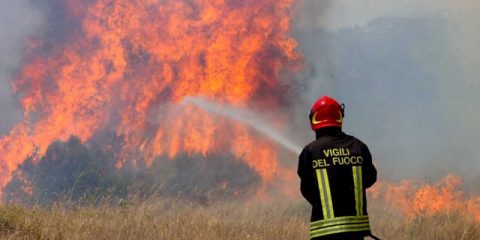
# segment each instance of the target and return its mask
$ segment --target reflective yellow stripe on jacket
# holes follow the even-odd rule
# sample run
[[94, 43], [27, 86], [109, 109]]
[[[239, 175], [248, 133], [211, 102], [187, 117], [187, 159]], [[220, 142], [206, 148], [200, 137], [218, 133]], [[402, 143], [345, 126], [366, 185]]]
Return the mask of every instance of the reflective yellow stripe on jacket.
[[322, 169], [317, 169], [316, 172], [318, 185], [319, 189], [320, 197], [324, 219], [334, 218], [334, 213], [331, 195], [330, 186], [328, 178], [327, 170], [324, 168]]
[[316, 169], [316, 173], [319, 190], [322, 209], [324, 219], [312, 222], [310, 226], [310, 238], [325, 236], [338, 233], [368, 231], [370, 230], [368, 216], [364, 216], [363, 207], [363, 185], [362, 166], [353, 166], [352, 168], [354, 188], [355, 202], [356, 216], [349, 216], [335, 217], [333, 207], [333, 206], [328, 175], [326, 169]]
[[317, 221], [311, 223], [310, 230], [310, 238], [314, 238], [337, 233], [366, 231], [370, 230], [368, 216], [347, 216], [345, 217], [338, 217], [331, 219], [325, 219]]
[[362, 167], [360, 166], [353, 166], [352, 169], [353, 173], [354, 187], [355, 196], [356, 210], [357, 216], [362, 216], [363, 214], [363, 186], [362, 171]]

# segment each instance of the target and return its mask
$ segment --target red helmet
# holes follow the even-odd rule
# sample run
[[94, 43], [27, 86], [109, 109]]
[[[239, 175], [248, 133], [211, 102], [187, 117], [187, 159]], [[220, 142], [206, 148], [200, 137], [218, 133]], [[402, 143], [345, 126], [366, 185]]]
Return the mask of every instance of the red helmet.
[[326, 127], [342, 127], [343, 120], [344, 114], [344, 104], [340, 104], [334, 99], [328, 96], [323, 96], [316, 101], [312, 107], [311, 111], [309, 116], [312, 130], [315, 130]]

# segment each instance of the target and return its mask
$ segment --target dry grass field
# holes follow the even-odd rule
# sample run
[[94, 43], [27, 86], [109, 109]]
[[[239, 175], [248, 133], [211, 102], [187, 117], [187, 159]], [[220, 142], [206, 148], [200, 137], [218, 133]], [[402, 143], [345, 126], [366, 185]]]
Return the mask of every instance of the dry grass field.
[[[173, 239], [177, 240], [196, 239], [231, 239], [236, 240], [261, 239], [274, 240], [308, 239], [308, 223], [309, 207], [301, 201], [290, 203], [248, 203], [220, 202], [209, 204], [197, 204], [174, 199], [151, 199], [146, 201], [130, 202], [122, 201], [115, 205], [91, 206], [85, 206], [81, 207], [69, 204], [57, 204], [49, 208], [35, 207], [23, 207], [12, 205], [0, 205], [0, 239]], [[449, 214], [427, 217], [418, 216], [414, 219], [407, 219], [403, 216], [384, 204], [372, 202], [370, 209], [371, 220], [374, 233], [383, 239], [419, 239], [423, 240], [480, 239], [480, 224], [473, 219], [459, 214]]]

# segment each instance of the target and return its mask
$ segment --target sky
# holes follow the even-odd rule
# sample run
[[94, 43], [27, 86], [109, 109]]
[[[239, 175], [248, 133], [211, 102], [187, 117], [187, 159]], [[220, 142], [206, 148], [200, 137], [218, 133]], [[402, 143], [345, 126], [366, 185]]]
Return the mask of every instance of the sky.
[[20, 66], [22, 61], [23, 43], [28, 37], [33, 35], [41, 29], [43, 18], [43, 14], [37, 9], [33, 7], [29, 0], [17, 0], [15, 1], [5, 0], [0, 1], [0, 2], [0, 110], [1, 114], [0, 125], [0, 134], [4, 134], [11, 128], [13, 124], [21, 118], [21, 112], [12, 92], [11, 88], [10, 81], [15, 71]]

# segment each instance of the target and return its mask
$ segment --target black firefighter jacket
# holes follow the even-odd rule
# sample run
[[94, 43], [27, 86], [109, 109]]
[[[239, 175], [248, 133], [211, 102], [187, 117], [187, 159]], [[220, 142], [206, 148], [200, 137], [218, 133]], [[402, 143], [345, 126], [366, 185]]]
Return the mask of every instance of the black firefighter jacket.
[[370, 229], [367, 208], [365, 189], [375, 184], [377, 173], [372, 163], [371, 155], [366, 145], [354, 137], [345, 134], [338, 128], [328, 128], [317, 131], [317, 139], [305, 147], [299, 157], [298, 174], [301, 180], [300, 191], [305, 198], [312, 206], [312, 211], [310, 227], [310, 238], [319, 240], [334, 239], [352, 239], [370, 235]]

